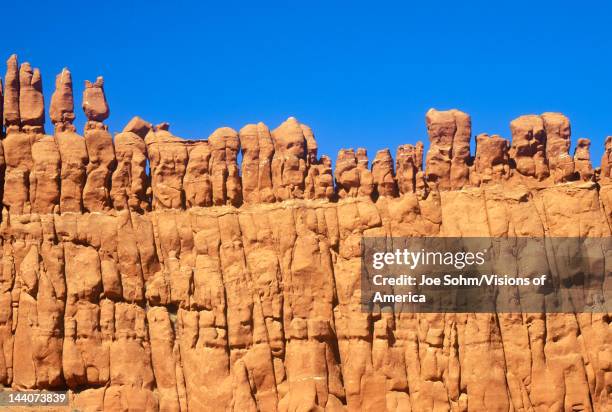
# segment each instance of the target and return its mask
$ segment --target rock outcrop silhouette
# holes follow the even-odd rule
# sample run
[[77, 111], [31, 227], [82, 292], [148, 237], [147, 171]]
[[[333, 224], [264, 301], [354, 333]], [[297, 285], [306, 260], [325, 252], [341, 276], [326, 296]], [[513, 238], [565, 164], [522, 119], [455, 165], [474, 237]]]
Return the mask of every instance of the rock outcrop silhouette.
[[110, 114], [102, 78], [84, 85], [83, 108], [87, 121], [81, 135], [76, 131], [72, 79], [67, 68], [58, 75], [49, 111], [55, 134], [44, 133], [44, 107], [40, 73], [13, 56], [8, 60], [3, 93], [3, 122], [0, 167], [3, 206], [0, 227], [0, 383], [4, 388], [69, 390], [70, 408], [81, 410], [178, 411], [538, 411], [559, 410], [606, 411], [612, 409], [612, 340], [609, 314], [447, 314], [362, 312], [360, 302], [360, 243], [363, 236], [544, 237], [611, 237], [612, 226], [612, 137], [607, 138], [600, 168], [592, 168], [589, 139], [579, 138], [572, 158], [569, 119], [558, 113], [521, 116], [511, 122], [511, 141], [497, 135], [478, 134], [472, 149], [471, 118], [459, 110], [426, 112], [428, 149], [421, 143], [401, 145], [394, 154], [386, 148], [375, 153], [371, 167], [365, 149], [342, 149], [333, 167], [329, 156], [320, 156], [312, 129], [291, 117], [272, 131], [262, 123], [245, 125], [239, 131], [223, 126], [202, 141], [173, 136], [166, 122], [156, 126], [136, 116], [114, 137], [104, 122]]

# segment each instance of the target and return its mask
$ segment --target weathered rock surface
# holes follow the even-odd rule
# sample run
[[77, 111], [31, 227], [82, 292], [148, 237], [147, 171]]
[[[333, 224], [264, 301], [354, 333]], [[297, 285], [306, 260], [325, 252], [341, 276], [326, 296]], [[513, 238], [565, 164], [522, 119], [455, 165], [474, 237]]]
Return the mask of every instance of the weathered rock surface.
[[574, 162], [569, 153], [571, 142], [570, 136], [571, 132], [569, 119], [560, 113], [545, 113], [541, 115], [543, 120], [546, 133], [546, 156], [548, 160], [550, 171], [556, 182], [562, 182], [566, 181], [572, 177], [574, 172]]
[[114, 137], [114, 147], [117, 164], [111, 178], [111, 189], [110, 193], [114, 208], [118, 210], [125, 210], [144, 211], [150, 208], [148, 197], [150, 193], [149, 178], [146, 172], [147, 160], [147, 150], [144, 140], [153, 126], [139, 117], [134, 117], [122, 131]]
[[236, 131], [227, 127], [223, 127], [214, 131], [208, 140], [211, 151], [210, 165], [213, 205], [219, 205], [230, 204], [234, 206], [239, 206], [242, 202], [242, 191], [237, 160], [238, 154], [240, 150], [240, 140]]
[[594, 176], [594, 172], [591, 161], [590, 154], [590, 149], [591, 143], [589, 139], [583, 138], [579, 138], [575, 149], [573, 161], [575, 166], [575, 170], [581, 180], [586, 181], [592, 180]]
[[[411, 193], [424, 190], [425, 186], [423, 168], [423, 144], [419, 141], [416, 145], [406, 144], [398, 147], [396, 157], [396, 175], [400, 194]], [[445, 174], [443, 180], [447, 180], [450, 175], [450, 168], [446, 168]]]
[[305, 199], [325, 199], [330, 200], [334, 198], [335, 194], [334, 185], [333, 183], [332, 164], [331, 160], [328, 156], [324, 155], [315, 162], [310, 164], [308, 168], [308, 174], [305, 181], [305, 191], [304, 195]]
[[188, 152], [184, 140], [173, 135], [169, 132], [167, 125], [159, 125], [155, 128], [150, 130], [145, 138], [145, 143], [147, 147], [147, 153], [150, 161], [152, 198], [152, 205], [154, 209], [162, 209], [166, 208], [170, 209], [183, 207], [183, 181], [188, 161]]
[[111, 205], [110, 193], [112, 172], [116, 165], [115, 153], [111, 136], [106, 126], [99, 122], [90, 121], [86, 123], [86, 129], [84, 135], [89, 161], [87, 168], [87, 176], [85, 185], [83, 189], [83, 206], [87, 211], [98, 212], [110, 209]]
[[43, 131], [45, 117], [44, 114], [44, 101], [42, 91], [42, 81], [39, 69], [32, 69], [29, 63], [25, 62], [20, 66], [19, 75], [19, 111], [20, 121], [22, 128], [39, 132]]
[[514, 161], [517, 172], [522, 175], [542, 180], [549, 176], [549, 167], [546, 155], [546, 133], [544, 127], [544, 122], [540, 116], [532, 115], [528, 115], [519, 117], [511, 122], [512, 144], [510, 151], [510, 156]]
[[274, 198], [271, 169], [272, 160], [274, 153], [274, 144], [268, 127], [262, 123], [246, 125], [240, 130], [239, 135], [243, 158], [242, 163], [242, 192], [244, 203], [273, 202]]
[[272, 162], [272, 178], [274, 193], [277, 200], [284, 200], [304, 197], [305, 181], [307, 173], [307, 143], [302, 126], [295, 118], [290, 117], [276, 129], [272, 131], [272, 137], [274, 144], [275, 150]]
[[102, 122], [110, 115], [109, 107], [106, 100], [103, 85], [104, 87], [104, 79], [100, 75], [95, 82], [85, 81], [85, 88], [83, 94], [83, 101], [82, 106], [88, 120]]
[[[109, 111], [102, 86], [102, 80], [100, 76], [94, 86], [86, 80], [83, 98], [83, 107], [88, 120], [85, 125], [84, 139], [88, 157], [88, 162], [86, 170], [86, 181], [83, 188], [82, 199], [84, 211], [101, 212], [111, 208], [111, 199], [110, 194], [112, 173], [116, 165], [116, 161], [112, 138], [106, 125], [102, 122], [108, 115]], [[70, 93], [66, 91], [58, 95], [67, 97], [66, 101], [72, 102], [72, 89]], [[64, 81], [57, 85], [64, 89], [68, 89]], [[71, 115], [67, 114], [68, 120]], [[64, 70], [61, 75], [64, 76]]]
[[51, 99], [51, 103], [49, 113], [52, 123], [61, 130], [72, 124], [75, 118], [74, 111], [73, 87], [71, 73], [68, 69], [64, 68], [61, 73], [56, 76], [55, 89]]
[[113, 140], [102, 120], [109, 114], [101, 83], [89, 85], [85, 111], [88, 119], [83, 138], [73, 128], [72, 82], [66, 69], [58, 77], [50, 111], [57, 132], [51, 137], [33, 126], [37, 98], [33, 71], [24, 105], [28, 117], [21, 118], [16, 58], [9, 59], [5, 91], [6, 135], [0, 147], [0, 173], [5, 172], [0, 239], [0, 381], [3, 388], [69, 390], [70, 408], [83, 410], [170, 411], [544, 411], [554, 410], [609, 411], [612, 407], [612, 331], [609, 314], [421, 314], [361, 311], [360, 299], [360, 243], [363, 236], [612, 237], [612, 137], [607, 139], [600, 174], [591, 166], [588, 139], [579, 139], [570, 163], [569, 121], [561, 115], [524, 116], [512, 121], [512, 143], [496, 135], [478, 134], [474, 157], [470, 152], [470, 118], [458, 110], [426, 114], [431, 146], [423, 165], [423, 144], [399, 146], [395, 165], [389, 149], [377, 152], [370, 171], [366, 150], [342, 150], [333, 171], [329, 156], [318, 157], [313, 131], [292, 117], [271, 132], [262, 124], [244, 126], [238, 134], [231, 128], [217, 129], [207, 140], [195, 141], [172, 136], [166, 123], [155, 127], [136, 116]]
[[430, 108], [426, 115], [426, 122], [430, 145], [427, 155], [427, 180], [436, 185], [440, 189], [460, 189], [468, 183], [469, 177], [470, 144], [471, 136], [471, 118], [465, 113], [455, 109], [448, 111], [438, 111]]
[[379, 196], [396, 197], [398, 193], [397, 184], [394, 173], [393, 158], [388, 148], [377, 152], [374, 160], [372, 163], [372, 171], [373, 179], [376, 189], [376, 191]]
[[0, 129], [2, 129], [2, 132], [0, 132], [0, 136], [4, 137], [4, 130], [2, 126], [4, 125], [4, 86], [2, 78], [0, 78]]
[[37, 140], [32, 146], [32, 168], [29, 180], [29, 190], [31, 201], [32, 213], [53, 213], [60, 202], [60, 195], [61, 169], [62, 165], [61, 156], [55, 138], [52, 136], [47, 135]]
[[474, 161], [474, 167], [470, 176], [471, 182], [476, 185], [491, 182], [497, 182], [508, 179], [510, 175], [509, 154], [508, 156], [509, 146], [509, 142], [497, 135], [480, 134], [476, 138], [476, 155]]
[[340, 198], [364, 196], [371, 196], [374, 188], [374, 183], [372, 174], [368, 168], [368, 162], [367, 153], [364, 148], [359, 148], [356, 153], [353, 149], [343, 149], [338, 153], [338, 157], [336, 161], [335, 177], [338, 188], [338, 194]]
[[3, 121], [4, 125], [7, 129], [12, 128], [20, 128], [19, 97], [19, 89], [20, 85], [18, 59], [16, 55], [12, 55], [7, 61], [7, 68], [4, 83], [4, 91], [3, 95], [4, 101], [3, 106]]
[[601, 177], [600, 175], [602, 181], [609, 181], [612, 176], [612, 136], [608, 136], [605, 141], [604, 152], [602, 156], [601, 163]]
[[16, 127], [9, 127], [7, 130], [7, 135], [2, 141], [5, 162], [6, 166], [4, 180], [3, 204], [12, 212], [18, 214], [25, 213], [30, 211], [30, 175], [33, 168], [32, 149], [32, 145], [37, 138], [36, 135], [19, 131]]
[[56, 133], [55, 137], [61, 158], [61, 164], [60, 185], [61, 189], [60, 200], [60, 209], [62, 213], [69, 212], [81, 212], [83, 209], [83, 191], [86, 181], [86, 172], [89, 159], [85, 139], [68, 128], [67, 130]]
[[199, 141], [188, 146], [188, 161], [183, 182], [183, 187], [185, 194], [186, 207], [204, 207], [212, 205], [212, 184], [210, 172], [210, 165], [211, 151], [208, 141]]

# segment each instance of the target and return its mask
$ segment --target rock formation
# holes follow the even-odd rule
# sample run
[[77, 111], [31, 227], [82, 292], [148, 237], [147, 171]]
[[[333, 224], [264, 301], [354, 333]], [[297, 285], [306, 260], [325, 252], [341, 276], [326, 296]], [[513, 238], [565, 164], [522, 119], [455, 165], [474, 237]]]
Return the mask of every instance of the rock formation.
[[271, 165], [274, 152], [274, 144], [268, 127], [262, 123], [244, 126], [239, 133], [239, 138], [243, 156], [242, 165], [242, 195], [245, 203], [254, 203], [263, 202], [267, 203], [275, 201], [272, 183]]
[[341, 198], [363, 196], [372, 196], [374, 185], [372, 174], [368, 168], [368, 162], [367, 153], [364, 148], [359, 148], [356, 153], [353, 149], [342, 149], [339, 153], [336, 162], [335, 176], [338, 189], [338, 194]]
[[102, 77], [98, 77], [97, 81], [93, 84], [86, 80], [83, 96], [83, 109], [87, 118], [84, 136], [89, 162], [87, 166], [87, 176], [83, 191], [83, 206], [86, 211], [97, 212], [108, 210], [111, 206], [110, 190], [112, 173], [116, 165], [116, 161], [112, 139], [107, 127], [103, 122], [109, 116], [109, 110], [104, 93]]
[[186, 207], [206, 207], [212, 205], [212, 184], [210, 172], [210, 165], [211, 151], [208, 141], [198, 141], [188, 147], [188, 161], [184, 177], [182, 182], [185, 195]]
[[240, 150], [240, 140], [236, 131], [227, 127], [223, 127], [216, 130], [208, 139], [209, 145], [211, 150], [210, 167], [212, 186], [212, 196], [214, 205], [219, 205], [230, 204], [238, 207], [242, 202], [242, 191], [237, 160], [238, 154]]
[[25, 62], [20, 66], [19, 75], [19, 113], [21, 126], [26, 130], [34, 130], [42, 133], [44, 126], [44, 103], [42, 91], [42, 81], [40, 73], [38, 69], [32, 70], [29, 63]]
[[426, 115], [427, 130], [429, 135], [430, 145], [427, 155], [427, 180], [434, 183], [441, 189], [461, 189], [467, 184], [469, 177], [470, 143], [471, 137], [471, 121], [470, 116], [458, 110], [440, 111], [431, 108]]
[[20, 127], [19, 99], [19, 88], [20, 84], [18, 63], [16, 55], [12, 55], [7, 61], [7, 68], [5, 76], [4, 87], [3, 122], [8, 132], [8, 128], [15, 129]]
[[612, 233], [612, 137], [607, 138], [600, 172], [591, 166], [588, 139], [579, 139], [572, 159], [569, 120], [560, 114], [527, 115], [511, 121], [512, 143], [497, 135], [478, 134], [473, 157], [470, 151], [470, 116], [458, 110], [427, 112], [426, 121], [430, 145], [424, 165], [422, 143], [400, 145], [394, 161], [389, 149], [377, 151], [370, 170], [365, 149], [342, 149], [333, 170], [329, 156], [318, 156], [313, 130], [291, 117], [271, 132], [263, 123], [247, 125], [238, 132], [226, 127], [215, 130], [207, 140], [182, 139], [171, 134], [167, 123], [153, 125], [135, 116], [113, 140], [104, 122], [109, 113], [101, 81], [86, 83], [83, 107], [87, 120], [83, 138], [75, 131], [71, 76], [67, 68], [58, 75], [50, 109], [55, 135], [42, 134], [40, 75], [11, 56], [4, 84], [4, 137], [0, 146], [0, 177], [4, 192], [0, 234], [0, 381], [3, 388], [69, 390], [70, 405], [65, 410], [190, 411], [528, 411], [551, 410], [606, 411], [612, 409], [612, 341], [609, 314], [397, 313], [390, 311], [363, 312], [360, 305], [361, 241], [364, 236], [451, 237], [610, 237]]
[[6, 167], [5, 174], [5, 186], [12, 188], [3, 192], [3, 204], [16, 213], [23, 213], [31, 210], [31, 179], [37, 180], [33, 173], [40, 172], [40, 168], [34, 171], [34, 166], [32, 148], [35, 143], [42, 138], [48, 142], [49, 138], [44, 137], [44, 102], [42, 92], [42, 83], [40, 73], [37, 68], [33, 71], [29, 63], [24, 63], [18, 68], [17, 56], [12, 55], [7, 62], [7, 70], [5, 78], [4, 105], [4, 124], [6, 131], [6, 136], [3, 142], [3, 149]]
[[75, 119], [74, 108], [73, 87], [71, 73], [67, 68], [64, 68], [61, 73], [56, 76], [55, 89], [51, 99], [51, 104], [49, 112], [51, 120], [57, 129], [63, 130], [71, 125]]
[[546, 135], [542, 118], [535, 115], [528, 115], [519, 117], [511, 122], [512, 144], [510, 151], [510, 156], [514, 162], [516, 170], [519, 174], [529, 177], [534, 177], [539, 180], [542, 180], [549, 176], [549, 171], [548, 162], [546, 156]]
[[76, 133], [73, 129], [69, 128], [62, 131], [58, 131], [55, 136], [61, 159], [60, 204], [60, 209], [62, 213], [67, 212], [81, 212], [83, 209], [83, 190], [86, 183], [86, 172], [89, 161], [86, 143], [84, 138]]
[[[396, 176], [400, 194], [411, 193], [421, 190], [425, 187], [422, 161], [423, 155], [423, 144], [419, 141], [416, 145], [406, 144], [398, 147], [396, 157]], [[450, 176], [449, 174], [450, 168], [448, 168], [446, 177]], [[437, 181], [432, 177], [434, 183]], [[430, 153], [434, 150], [430, 148]]]
[[54, 136], [45, 135], [32, 144], [31, 148], [32, 162], [32, 169], [29, 178], [29, 190], [32, 212], [37, 213], [53, 213], [60, 203], [60, 173], [62, 165], [61, 156]]
[[4, 122], [4, 86], [2, 78], [0, 78], [0, 127], [1, 131], [0, 133], [0, 137], [4, 137], [4, 126], [3, 128]]
[[612, 136], [608, 136], [605, 141], [604, 150], [601, 161], [601, 180], [605, 182], [609, 181], [612, 176]]
[[331, 160], [328, 156], [324, 155], [315, 162], [310, 164], [308, 168], [308, 174], [305, 181], [305, 190], [304, 197], [307, 199], [325, 199], [330, 200], [334, 198], [335, 194], [334, 185], [333, 186], [332, 164]]
[[111, 178], [111, 189], [110, 193], [114, 209], [121, 210], [145, 211], [149, 209], [150, 204], [148, 198], [150, 193], [149, 178], [146, 173], [147, 157], [147, 151], [144, 139], [153, 126], [139, 117], [134, 117], [126, 126], [123, 131], [115, 136], [114, 147], [117, 164]]
[[509, 145], [508, 141], [497, 135], [480, 134], [476, 138], [476, 155], [474, 161], [474, 167], [470, 176], [473, 184], [478, 185], [489, 182], [497, 182], [509, 178], [510, 174], [509, 155], [508, 156]]
[[184, 207], [183, 196], [183, 181], [188, 161], [188, 151], [183, 139], [174, 136], [168, 131], [169, 124], [161, 124], [150, 130], [145, 137], [145, 143], [147, 147], [147, 152], [150, 163], [150, 168], [152, 196], [152, 207], [155, 209], [180, 209]]
[[272, 136], [274, 144], [275, 150], [272, 162], [272, 179], [274, 192], [276, 199], [280, 201], [290, 199], [304, 197], [305, 181], [307, 173], [307, 143], [304, 133], [304, 129], [295, 118], [290, 117], [276, 129], [272, 131]]
[[589, 139], [583, 138], [578, 138], [573, 159], [575, 167], [575, 170], [581, 180], [585, 181], [589, 181], [593, 179], [594, 175], [594, 171], [592, 165], [590, 157], [590, 149], [591, 143]]
[[374, 160], [372, 163], [372, 171], [373, 179], [376, 189], [376, 191], [379, 196], [396, 197], [398, 193], [397, 185], [394, 173], [393, 160], [391, 153], [388, 148], [377, 152]]
[[541, 115], [543, 120], [546, 133], [546, 157], [548, 161], [550, 172], [556, 182], [563, 182], [572, 178], [574, 171], [574, 162], [572, 158], [569, 154], [569, 150], [571, 142], [570, 137], [571, 132], [569, 119], [560, 113], [545, 113]]
[[83, 94], [83, 109], [89, 121], [103, 122], [110, 114], [109, 109], [104, 92], [104, 79], [100, 75], [93, 84], [89, 81], [85, 81], [85, 88]]

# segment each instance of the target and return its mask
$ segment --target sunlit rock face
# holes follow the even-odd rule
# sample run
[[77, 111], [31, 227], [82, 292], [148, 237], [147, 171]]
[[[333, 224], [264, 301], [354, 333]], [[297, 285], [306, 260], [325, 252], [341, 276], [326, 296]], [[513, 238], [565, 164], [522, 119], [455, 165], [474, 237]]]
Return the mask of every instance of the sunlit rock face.
[[8, 60], [3, 97], [4, 126], [0, 164], [3, 209], [0, 229], [0, 383], [4, 388], [69, 390], [70, 410], [187, 411], [552, 411], [568, 410], [605, 411], [612, 409], [612, 340], [608, 314], [452, 314], [364, 313], [360, 305], [360, 240], [365, 236], [542, 237], [610, 237], [612, 212], [612, 137], [607, 140], [601, 169], [592, 169], [588, 139], [578, 139], [572, 158], [569, 119], [558, 113], [522, 116], [511, 122], [512, 139], [481, 133], [472, 145], [471, 118], [460, 110], [428, 111], [425, 118], [430, 147], [418, 143], [377, 151], [370, 166], [365, 149], [342, 149], [333, 165], [329, 156], [319, 156], [313, 130], [292, 117], [272, 130], [262, 123], [216, 129], [208, 139], [195, 140], [173, 135], [165, 122], [156, 126], [136, 116], [115, 136], [104, 123], [110, 113], [102, 78], [85, 84], [83, 108], [87, 121], [83, 131], [75, 130], [72, 75], [66, 68], [58, 75], [49, 111], [56, 133], [46, 135], [40, 73], [13, 57]]

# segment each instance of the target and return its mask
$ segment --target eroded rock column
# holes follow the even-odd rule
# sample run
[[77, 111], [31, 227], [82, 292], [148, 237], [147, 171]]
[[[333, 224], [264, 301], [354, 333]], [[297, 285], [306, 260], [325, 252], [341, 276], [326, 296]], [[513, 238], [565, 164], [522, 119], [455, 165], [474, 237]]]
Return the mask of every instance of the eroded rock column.
[[278, 201], [304, 197], [305, 181], [307, 173], [307, 164], [306, 153], [307, 145], [303, 130], [299, 122], [295, 118], [290, 117], [272, 132], [272, 136], [275, 148], [272, 164], [272, 179], [275, 196]]
[[430, 108], [426, 115], [426, 121], [430, 144], [426, 159], [427, 181], [434, 183], [442, 190], [455, 189], [460, 189], [467, 185], [469, 178], [471, 119], [469, 115], [455, 109], [447, 111], [438, 111]]
[[150, 192], [149, 179], [146, 173], [147, 159], [147, 150], [144, 139], [152, 128], [151, 124], [138, 117], [134, 117], [126, 126], [123, 131], [115, 136], [114, 146], [117, 163], [116, 170], [112, 173], [110, 193], [114, 209], [121, 210], [126, 209], [141, 212], [150, 209], [149, 198]]
[[509, 142], [497, 135], [480, 134], [476, 138], [476, 157], [475, 155], [473, 170], [470, 176], [471, 183], [476, 186], [484, 183], [493, 182], [497, 182], [508, 179], [510, 175], [509, 157], [508, 153], [509, 147]]
[[24, 62], [18, 70], [17, 56], [12, 55], [7, 62], [7, 70], [5, 78], [4, 108], [4, 123], [6, 130], [6, 137], [2, 142], [6, 167], [4, 186], [12, 188], [3, 192], [3, 203], [12, 213], [19, 214], [31, 212], [30, 185], [30, 178], [34, 164], [32, 157], [32, 145], [44, 136], [44, 102], [42, 94], [42, 84], [39, 71], [31, 69], [29, 64]]
[[210, 165], [211, 151], [209, 141], [198, 141], [192, 143], [188, 148], [188, 162], [183, 182], [183, 186], [185, 194], [186, 207], [206, 207], [212, 205], [212, 183], [210, 173]]
[[[594, 173], [590, 157], [590, 152], [591, 140], [584, 138], [579, 138], [577, 142], [573, 158], [575, 166], [575, 171], [578, 175], [579, 179], [583, 181], [589, 181], [593, 179]], [[603, 169], [603, 161], [602, 163], [602, 171]]]
[[335, 176], [338, 189], [339, 198], [363, 196], [371, 196], [374, 188], [373, 178], [368, 166], [367, 152], [362, 148], [358, 148], [357, 153], [352, 149], [342, 149], [338, 154], [336, 162]]
[[512, 136], [512, 145], [510, 149], [510, 157], [514, 162], [516, 169], [521, 175], [529, 177], [534, 177], [538, 180], [542, 180], [549, 176], [549, 169], [546, 157], [546, 135], [542, 118], [535, 115], [526, 115], [513, 120], [510, 125]]
[[153, 209], [179, 209], [184, 208], [184, 202], [183, 181], [188, 161], [188, 155], [187, 146], [184, 140], [172, 135], [168, 130], [169, 125], [164, 123], [150, 130], [145, 139], [150, 163], [152, 198], [152, 203]]
[[244, 126], [239, 133], [239, 137], [242, 150], [242, 182], [243, 198], [246, 203], [251, 203], [264, 202], [269, 203], [274, 201], [274, 196], [272, 184], [271, 165], [274, 152], [274, 146], [270, 132], [266, 125], [261, 123]]
[[56, 89], [53, 112], [55, 128], [55, 137], [61, 158], [60, 185], [60, 213], [81, 212], [83, 208], [83, 191], [86, 181], [86, 172], [89, 160], [85, 139], [77, 134], [72, 124], [73, 118], [72, 79], [69, 71], [65, 70], [56, 78]]
[[423, 169], [423, 143], [418, 141], [416, 145], [407, 144], [398, 146], [396, 156], [396, 175], [398, 188], [400, 194], [420, 192], [425, 192], [426, 188]]
[[373, 179], [378, 196], [391, 197], [396, 197], [398, 193], [397, 184], [395, 177], [393, 163], [393, 159], [389, 150], [390, 149], [384, 149], [378, 151], [372, 164], [372, 171]]
[[86, 80], [83, 98], [83, 108], [88, 120], [85, 126], [84, 136], [89, 160], [87, 167], [87, 176], [85, 185], [83, 189], [83, 206], [86, 211], [98, 212], [110, 209], [111, 205], [110, 193], [112, 172], [116, 165], [115, 153], [111, 135], [108, 131], [108, 127], [103, 122], [109, 115], [109, 108], [105, 97], [102, 77], [98, 77], [94, 84]]
[[569, 150], [571, 143], [571, 129], [569, 119], [560, 113], [545, 113], [541, 115], [543, 121], [546, 134], [546, 157], [549, 164], [550, 173], [556, 183], [567, 181], [572, 179], [574, 174], [574, 162], [572, 158], [569, 154]]
[[307, 176], [305, 180], [305, 190], [304, 197], [307, 199], [323, 199], [332, 200], [335, 196], [335, 192], [333, 182], [332, 165], [331, 160], [328, 156], [324, 155], [314, 163], [310, 163]]
[[230, 204], [237, 207], [242, 203], [242, 192], [240, 176], [237, 161], [237, 157], [240, 150], [240, 141], [237, 132], [230, 128], [224, 127], [216, 130], [208, 139], [211, 150], [210, 170], [212, 182], [213, 196], [213, 205], [219, 205]]

